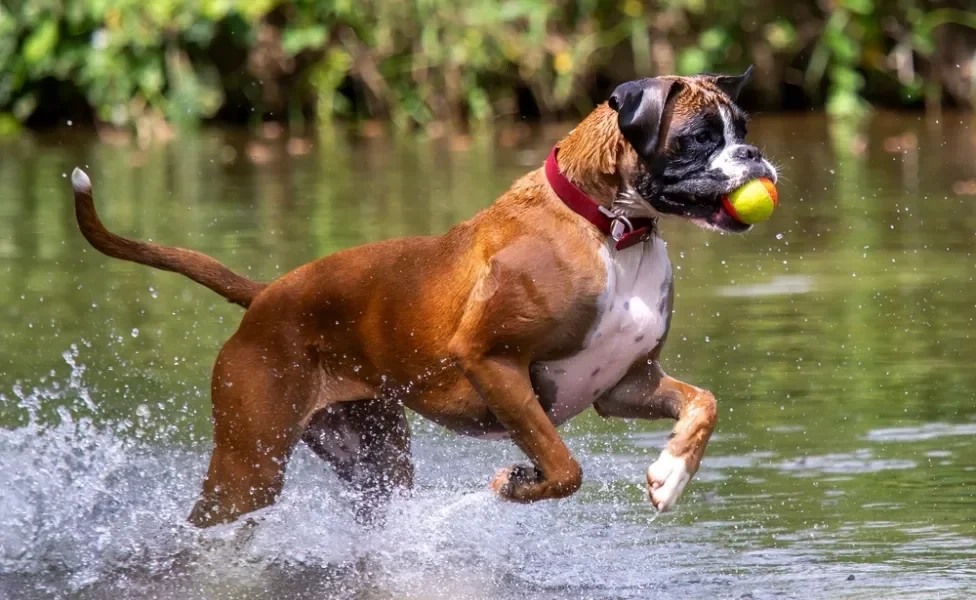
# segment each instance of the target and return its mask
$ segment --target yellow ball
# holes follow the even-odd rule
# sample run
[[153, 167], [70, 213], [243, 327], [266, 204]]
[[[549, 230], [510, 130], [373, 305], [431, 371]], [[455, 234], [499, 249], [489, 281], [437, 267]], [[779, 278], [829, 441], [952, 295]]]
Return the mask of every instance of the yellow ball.
[[767, 220], [772, 214], [778, 203], [777, 191], [772, 181], [766, 178], [761, 178], [749, 182], [722, 198], [725, 209], [737, 220], [746, 224], [755, 224]]

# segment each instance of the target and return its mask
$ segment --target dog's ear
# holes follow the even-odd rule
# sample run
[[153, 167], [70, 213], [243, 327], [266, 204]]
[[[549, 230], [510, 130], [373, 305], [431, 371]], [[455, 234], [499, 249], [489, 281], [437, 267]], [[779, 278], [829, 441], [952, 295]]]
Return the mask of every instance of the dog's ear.
[[669, 98], [678, 87], [674, 79], [647, 78], [641, 80], [624, 83], [616, 88], [609, 100], [609, 106], [618, 113], [618, 127], [625, 138], [643, 159], [651, 159], [657, 152], [661, 139], [663, 115]]
[[751, 65], [740, 75], [733, 76], [725, 75], [714, 75], [710, 77], [715, 84], [735, 103], [739, 95], [750, 79], [753, 71], [753, 66]]

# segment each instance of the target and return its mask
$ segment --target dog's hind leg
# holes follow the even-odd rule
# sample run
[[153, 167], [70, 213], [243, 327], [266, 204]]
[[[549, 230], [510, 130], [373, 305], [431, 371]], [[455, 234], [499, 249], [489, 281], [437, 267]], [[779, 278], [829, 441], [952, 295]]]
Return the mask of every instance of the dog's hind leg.
[[342, 481], [349, 485], [356, 495], [356, 518], [366, 525], [381, 516], [382, 508], [395, 492], [408, 490], [412, 487], [414, 470], [410, 455], [410, 431], [404, 408], [398, 403], [383, 399], [368, 399], [332, 404], [314, 414], [302, 436], [303, 441], [319, 456], [331, 464]]
[[242, 515], [275, 503], [283, 485], [286, 465], [293, 447], [300, 437], [309, 413], [320, 374], [311, 356], [304, 355], [293, 345], [265, 334], [251, 335], [243, 327], [223, 346], [214, 368], [212, 386], [214, 429], [214, 448], [202, 493], [188, 518], [192, 524], [203, 527], [231, 521]]

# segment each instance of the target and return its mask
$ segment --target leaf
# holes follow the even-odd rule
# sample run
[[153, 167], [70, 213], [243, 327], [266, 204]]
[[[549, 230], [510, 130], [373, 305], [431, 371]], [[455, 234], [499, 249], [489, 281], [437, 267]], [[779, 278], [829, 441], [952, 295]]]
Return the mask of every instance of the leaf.
[[35, 65], [46, 59], [51, 58], [59, 40], [58, 23], [52, 19], [48, 19], [38, 26], [25, 42], [23, 49], [23, 56], [28, 65]]
[[151, 61], [138, 70], [137, 77], [139, 86], [144, 95], [151, 98], [162, 91], [165, 81], [165, 77], [161, 63], [156, 61]]
[[471, 112], [471, 116], [476, 120], [483, 121], [487, 119], [491, 116], [491, 105], [487, 93], [480, 87], [476, 86], [469, 89], [467, 95], [467, 102]]
[[20, 124], [15, 116], [10, 113], [0, 112], [0, 137], [7, 137], [15, 135], [20, 132]]
[[838, 88], [855, 91], [860, 90], [864, 84], [864, 78], [860, 73], [853, 69], [841, 66], [835, 66], [830, 71], [830, 76], [832, 84]]
[[727, 45], [729, 38], [727, 31], [724, 28], [714, 27], [703, 32], [699, 39], [700, 46], [707, 51], [713, 52], [722, 49]]
[[922, 33], [917, 31], [912, 34], [912, 42], [915, 50], [925, 56], [930, 56], [935, 52], [936, 48], [935, 44], [930, 32]]
[[907, 101], [917, 101], [922, 95], [924, 91], [921, 79], [917, 76], [909, 83], [904, 83], [901, 92], [902, 98]]
[[857, 59], [859, 52], [859, 48], [857, 42], [839, 31], [829, 30], [825, 34], [825, 42], [837, 61], [845, 63], [852, 63]]
[[844, 0], [842, 3], [843, 6], [852, 12], [861, 15], [871, 15], [874, 11], [874, 4], [873, 0]]
[[765, 32], [766, 39], [775, 50], [783, 50], [793, 45], [796, 39], [796, 31], [790, 21], [780, 20], [766, 25]]
[[37, 105], [37, 99], [33, 93], [29, 93], [20, 97], [14, 102], [12, 110], [13, 115], [21, 122], [26, 121], [33, 113]]
[[861, 98], [855, 93], [844, 90], [836, 90], [831, 92], [826, 106], [826, 110], [828, 114], [834, 117], [854, 117], [863, 115], [867, 110], [867, 106]]
[[282, 35], [282, 47], [285, 52], [292, 56], [296, 55], [307, 49], [317, 49], [324, 46], [327, 38], [327, 32], [324, 26], [318, 25], [303, 27], [285, 29]]
[[187, 42], [201, 46], [205, 46], [212, 41], [216, 30], [216, 24], [210, 21], [198, 20], [187, 27], [184, 31], [183, 35]]
[[684, 75], [688, 75], [710, 71], [710, 62], [707, 54], [704, 50], [694, 47], [683, 49], [678, 56], [677, 67], [679, 74]]
[[[249, 0], [245, 1], [234, 2], [236, 10], [240, 11], [249, 22], [256, 22], [260, 20], [278, 4], [275, 0]], [[344, 3], [350, 0], [343, 0]]]
[[684, 0], [685, 6], [687, 10], [691, 13], [696, 14], [704, 14], [706, 7], [706, 0]]

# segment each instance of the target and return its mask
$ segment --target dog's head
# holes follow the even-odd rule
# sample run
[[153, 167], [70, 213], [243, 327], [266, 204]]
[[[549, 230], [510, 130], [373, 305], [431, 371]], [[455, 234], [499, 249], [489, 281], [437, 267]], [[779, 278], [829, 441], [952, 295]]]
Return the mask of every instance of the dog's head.
[[746, 115], [734, 102], [751, 75], [751, 67], [739, 76], [707, 75], [649, 78], [622, 84], [612, 94], [608, 106], [616, 112], [618, 130], [637, 155], [637, 160], [628, 169], [618, 191], [618, 200], [624, 204], [645, 203], [658, 214], [685, 217], [705, 228], [731, 232], [743, 232], [751, 227], [734, 219], [723, 207], [721, 197], [753, 179], [763, 177], [776, 181], [778, 173], [758, 148], [746, 142]]

